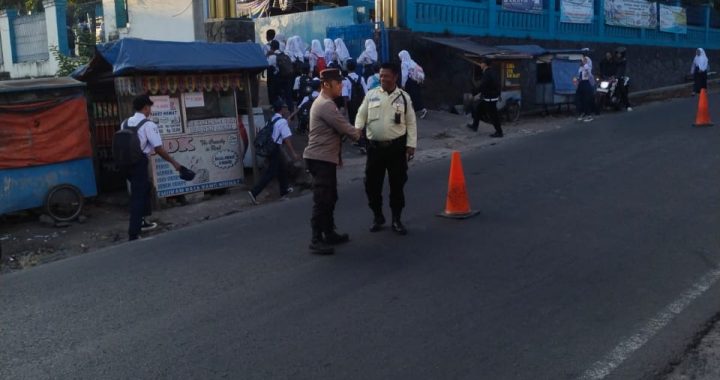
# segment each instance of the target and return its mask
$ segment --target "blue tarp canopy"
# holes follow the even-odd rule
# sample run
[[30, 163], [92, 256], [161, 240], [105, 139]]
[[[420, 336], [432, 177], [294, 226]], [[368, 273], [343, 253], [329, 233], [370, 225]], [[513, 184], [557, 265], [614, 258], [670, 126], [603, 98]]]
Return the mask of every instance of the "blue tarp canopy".
[[578, 73], [578, 60], [553, 59], [552, 70], [554, 89], [554, 93], [560, 95], [573, 95], [576, 91], [576, 87], [573, 81], [573, 77], [576, 77]]
[[180, 42], [146, 40], [131, 38], [125, 38], [118, 41], [97, 45], [95, 55], [89, 64], [77, 69], [71, 75], [76, 78], [83, 78], [92, 73], [100, 71], [106, 71], [109, 64], [113, 76], [119, 76], [135, 72], [186, 72], [209, 71], [252, 71], [256, 72], [264, 70], [268, 65], [267, 61], [259, 44], [250, 42], [234, 43]]

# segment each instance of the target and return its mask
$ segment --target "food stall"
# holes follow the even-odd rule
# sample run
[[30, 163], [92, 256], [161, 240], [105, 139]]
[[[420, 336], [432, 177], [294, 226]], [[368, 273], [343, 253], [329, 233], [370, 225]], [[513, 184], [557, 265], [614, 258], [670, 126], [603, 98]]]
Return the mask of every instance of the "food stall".
[[112, 136], [123, 120], [133, 114], [132, 99], [139, 94], [149, 94], [154, 103], [150, 119], [158, 124], [165, 149], [181, 164], [196, 172], [195, 180], [188, 182], [181, 180], [170, 164], [158, 157], [152, 157], [152, 175], [158, 198], [195, 192], [221, 189], [240, 184], [244, 181], [243, 159], [246, 149], [252, 150], [252, 135], [255, 130], [254, 118], [248, 118], [250, 137], [241, 123], [241, 116], [251, 110], [250, 78], [267, 68], [267, 62], [259, 45], [252, 43], [221, 43], [153, 41], [128, 38], [98, 46], [96, 55], [87, 66], [72, 75], [87, 82], [91, 99], [101, 107], [91, 107], [95, 118], [99, 149], [105, 150], [104, 175], [112, 178], [114, 173], [109, 152]]
[[0, 215], [28, 209], [43, 207], [46, 214], [60, 222], [70, 221], [80, 216], [85, 198], [97, 195], [91, 139], [84, 84], [70, 78], [39, 79], [0, 81]]

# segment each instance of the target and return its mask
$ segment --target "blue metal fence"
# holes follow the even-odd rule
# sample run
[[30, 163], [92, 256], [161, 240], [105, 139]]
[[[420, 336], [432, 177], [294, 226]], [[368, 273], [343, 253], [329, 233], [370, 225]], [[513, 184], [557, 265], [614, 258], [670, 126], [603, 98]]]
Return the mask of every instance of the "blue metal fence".
[[332, 27], [328, 27], [326, 31], [326, 37], [331, 39], [342, 38], [348, 49], [352, 57], [357, 59], [364, 49], [364, 44], [367, 39], [374, 39], [377, 33], [376, 43], [380, 61], [383, 62], [387, 61], [389, 57], [389, 46], [387, 33], [383, 23], [369, 23]]
[[707, 7], [691, 7], [688, 11], [688, 25], [686, 34], [678, 34], [662, 32], [657, 29], [646, 29], [607, 25], [605, 23], [601, 0], [595, 2], [595, 16], [590, 24], [574, 24], [560, 22], [560, 14], [555, 1], [545, 2], [543, 11], [536, 13], [515, 12], [503, 9], [493, 0], [407, 0], [400, 21], [401, 25], [416, 32], [443, 33], [462, 35], [488, 36], [580, 41], [587, 41], [682, 47], [702, 47], [720, 50], [720, 14]]

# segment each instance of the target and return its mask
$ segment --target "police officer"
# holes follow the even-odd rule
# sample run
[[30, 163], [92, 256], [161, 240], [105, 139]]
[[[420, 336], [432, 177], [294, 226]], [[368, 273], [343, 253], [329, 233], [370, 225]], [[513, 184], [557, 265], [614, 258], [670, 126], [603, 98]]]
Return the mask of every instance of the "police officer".
[[409, 94], [397, 86], [400, 69], [399, 65], [391, 63], [381, 65], [380, 74], [381, 87], [368, 91], [363, 101], [356, 117], [355, 127], [359, 129], [365, 128], [368, 141], [365, 177], [365, 188], [370, 208], [375, 215], [370, 230], [376, 232], [381, 230], [386, 221], [382, 209], [382, 191], [386, 172], [388, 173], [390, 189], [390, 206], [392, 213], [392, 231], [404, 236], [407, 231], [401, 220], [402, 211], [405, 205], [404, 186], [407, 180], [408, 163], [414, 156], [417, 143], [417, 132], [416, 117]]
[[320, 77], [322, 84], [320, 95], [313, 103], [310, 110], [309, 137], [308, 145], [303, 154], [307, 168], [312, 177], [313, 200], [314, 202], [311, 221], [312, 231], [311, 243], [309, 247], [312, 253], [321, 254], [330, 254], [334, 252], [332, 245], [345, 243], [350, 240], [348, 234], [340, 234], [335, 231], [334, 210], [338, 198], [336, 169], [341, 160], [341, 152], [342, 136], [346, 135], [357, 141], [361, 132], [355, 129], [340, 112], [333, 100], [341, 95], [343, 86], [343, 78], [339, 69], [326, 69], [321, 72]]
[[473, 123], [466, 126], [474, 131], [478, 131], [479, 122], [482, 118], [493, 125], [495, 129], [495, 133], [490, 135], [490, 137], [500, 138], [504, 136], [501, 125], [501, 120], [497, 110], [497, 102], [500, 98], [501, 92], [499, 77], [491, 66], [491, 61], [487, 58], [483, 57], [480, 61], [480, 66], [483, 72], [481, 80], [478, 86], [481, 98], [473, 115]]

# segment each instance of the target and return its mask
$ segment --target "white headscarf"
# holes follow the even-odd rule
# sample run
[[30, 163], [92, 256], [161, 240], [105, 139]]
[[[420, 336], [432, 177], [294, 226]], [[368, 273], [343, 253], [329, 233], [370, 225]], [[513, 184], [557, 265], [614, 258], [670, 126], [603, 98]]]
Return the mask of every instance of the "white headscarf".
[[347, 60], [351, 58], [350, 54], [344, 42], [341, 38], [337, 38], [334, 42], [335, 43], [336, 53], [339, 61], [344, 65], [344, 64]]
[[287, 41], [284, 35], [280, 33], [278, 33], [275, 38], [279, 43], [280, 47], [280, 51], [285, 52], [286, 47], [286, 43]]
[[363, 51], [358, 59], [358, 63], [363, 65], [372, 64], [378, 61], [378, 54], [377, 49], [375, 43], [372, 39], [367, 39], [365, 42], [365, 50]]
[[332, 39], [330, 39], [326, 38], [325, 40], [324, 38], [324, 43], [325, 49], [324, 54], [326, 62], [328, 65], [334, 60], [336, 56], [335, 45]]
[[705, 52], [703, 48], [698, 48], [697, 51], [699, 51], [701, 55], [696, 55], [693, 62], [693, 68], [692, 70], [693, 74], [696, 66], [700, 71], [707, 71], [709, 67], [709, 62]]
[[303, 51], [302, 42], [299, 36], [293, 36], [288, 39], [287, 44], [287, 49], [286, 53], [288, 54], [293, 62], [298, 61], [303, 61], [305, 55]]
[[398, 55], [401, 60], [401, 69], [402, 73], [401, 84], [404, 87], [408, 78], [410, 71], [414, 69], [418, 64], [411, 58], [410, 54], [405, 50], [401, 50]]

